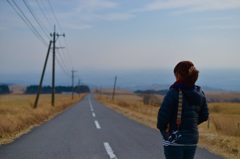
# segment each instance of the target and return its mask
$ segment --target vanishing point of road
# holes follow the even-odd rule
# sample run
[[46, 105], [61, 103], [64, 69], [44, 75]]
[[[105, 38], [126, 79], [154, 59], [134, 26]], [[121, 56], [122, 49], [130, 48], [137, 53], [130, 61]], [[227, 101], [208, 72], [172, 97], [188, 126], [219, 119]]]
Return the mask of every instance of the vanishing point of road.
[[[131, 120], [99, 103], [89, 94], [80, 102], [74, 105], [44, 124], [34, 128], [28, 133], [17, 139], [12, 143], [0, 146], [0, 159], [164, 159], [164, 155], [161, 136], [158, 131]], [[221, 157], [215, 155], [202, 148], [198, 148], [196, 154], [195, 159], [221, 159]]]

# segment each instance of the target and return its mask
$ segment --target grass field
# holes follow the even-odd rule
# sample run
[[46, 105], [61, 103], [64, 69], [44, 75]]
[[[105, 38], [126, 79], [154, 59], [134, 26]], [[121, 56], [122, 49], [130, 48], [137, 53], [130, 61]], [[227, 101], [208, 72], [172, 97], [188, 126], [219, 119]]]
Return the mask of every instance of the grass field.
[[[209, 103], [210, 117], [209, 123], [206, 122], [199, 126], [200, 136], [199, 146], [206, 148], [210, 151], [223, 157], [227, 159], [239, 159], [240, 157], [240, 103], [231, 103], [220, 102], [216, 103]], [[132, 119], [142, 123], [152, 128], [156, 129], [157, 114], [159, 109], [159, 106], [144, 105], [141, 97], [129, 92], [125, 94], [120, 90], [117, 91], [114, 100], [112, 100], [112, 96], [107, 89], [106, 93], [96, 94], [95, 97], [96, 99], [105, 104], [111, 108], [119, 112]], [[222, 91], [221, 93], [215, 92], [216, 93], [210, 92], [211, 100], [219, 101], [221, 98]], [[229, 100], [233, 98], [235, 99], [236, 93], [228, 93], [226, 98], [226, 93], [224, 93], [226, 99]], [[162, 100], [164, 96], [158, 96], [159, 99]], [[215, 99], [212, 97], [218, 97], [219, 99]]]
[[33, 104], [35, 100], [36, 95], [28, 95], [17, 94], [13, 95], [0, 95], [0, 144], [8, 143], [17, 137], [26, 132], [30, 131], [32, 127], [40, 124], [49, 119], [53, 117], [68, 107], [80, 100], [84, 95], [78, 96], [77, 95], [73, 101], [71, 95], [61, 95], [59, 94], [55, 95], [55, 106], [51, 106], [51, 95], [41, 95], [39, 99], [38, 106], [35, 110], [33, 107]]

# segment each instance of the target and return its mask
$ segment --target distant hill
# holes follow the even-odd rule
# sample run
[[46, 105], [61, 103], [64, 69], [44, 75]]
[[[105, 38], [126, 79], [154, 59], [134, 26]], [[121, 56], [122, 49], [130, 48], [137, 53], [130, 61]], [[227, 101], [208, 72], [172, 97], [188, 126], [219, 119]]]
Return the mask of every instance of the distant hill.
[[139, 85], [133, 86], [123, 87], [123, 89], [134, 91], [139, 90], [164, 90], [168, 89], [170, 85], [166, 84], [153, 84], [149, 85], [145, 84], [147, 85]]
[[[121, 88], [124, 89], [133, 91], [140, 90], [150, 90], [161, 91], [158, 93], [162, 94], [161, 92], [169, 89], [170, 85], [171, 84], [153, 84], [149, 85], [145, 84], [147, 85], [140, 85], [125, 87]], [[206, 86], [201, 86], [204, 91], [224, 91], [223, 89], [210, 87]]]
[[[240, 103], [240, 92], [221, 91], [212, 91], [212, 89], [210, 90], [206, 90], [204, 91], [208, 102], [227, 102]], [[154, 94], [162, 95], [162, 96], [166, 95], [166, 94], [168, 90], [169, 89], [164, 89], [166, 90], [151, 90], [151, 93]], [[137, 90], [133, 92], [139, 94], [143, 94], [147, 91], [145, 90]]]

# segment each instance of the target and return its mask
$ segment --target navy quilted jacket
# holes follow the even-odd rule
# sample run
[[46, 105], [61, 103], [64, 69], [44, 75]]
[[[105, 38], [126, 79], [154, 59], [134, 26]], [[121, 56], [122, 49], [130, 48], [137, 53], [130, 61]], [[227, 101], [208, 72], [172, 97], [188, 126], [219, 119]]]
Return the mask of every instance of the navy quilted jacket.
[[167, 127], [170, 127], [170, 133], [173, 129], [175, 132], [178, 128], [176, 123], [179, 92], [179, 89], [181, 89], [183, 94], [183, 100], [182, 113], [181, 124], [179, 130], [179, 132], [182, 136], [175, 142], [178, 144], [197, 144], [198, 142], [198, 125], [207, 120], [209, 115], [208, 111], [208, 107], [204, 93], [201, 88], [202, 87], [196, 86], [195, 86], [191, 88], [186, 87], [184, 84], [174, 84], [172, 87], [165, 96], [160, 108], [158, 114], [157, 128], [161, 131], [162, 134], [164, 139], [166, 140], [168, 136], [167, 135], [166, 131]]

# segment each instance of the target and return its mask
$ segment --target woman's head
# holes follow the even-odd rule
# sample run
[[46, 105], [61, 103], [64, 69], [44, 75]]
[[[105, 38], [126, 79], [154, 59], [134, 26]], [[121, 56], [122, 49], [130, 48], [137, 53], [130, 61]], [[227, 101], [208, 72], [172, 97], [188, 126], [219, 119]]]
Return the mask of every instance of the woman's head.
[[193, 63], [190, 61], [182, 61], [180, 62], [176, 65], [174, 69], [174, 73], [177, 79], [179, 80], [179, 79], [183, 81], [186, 85], [191, 87], [192, 86], [194, 85], [198, 78], [199, 72], [195, 67]]

